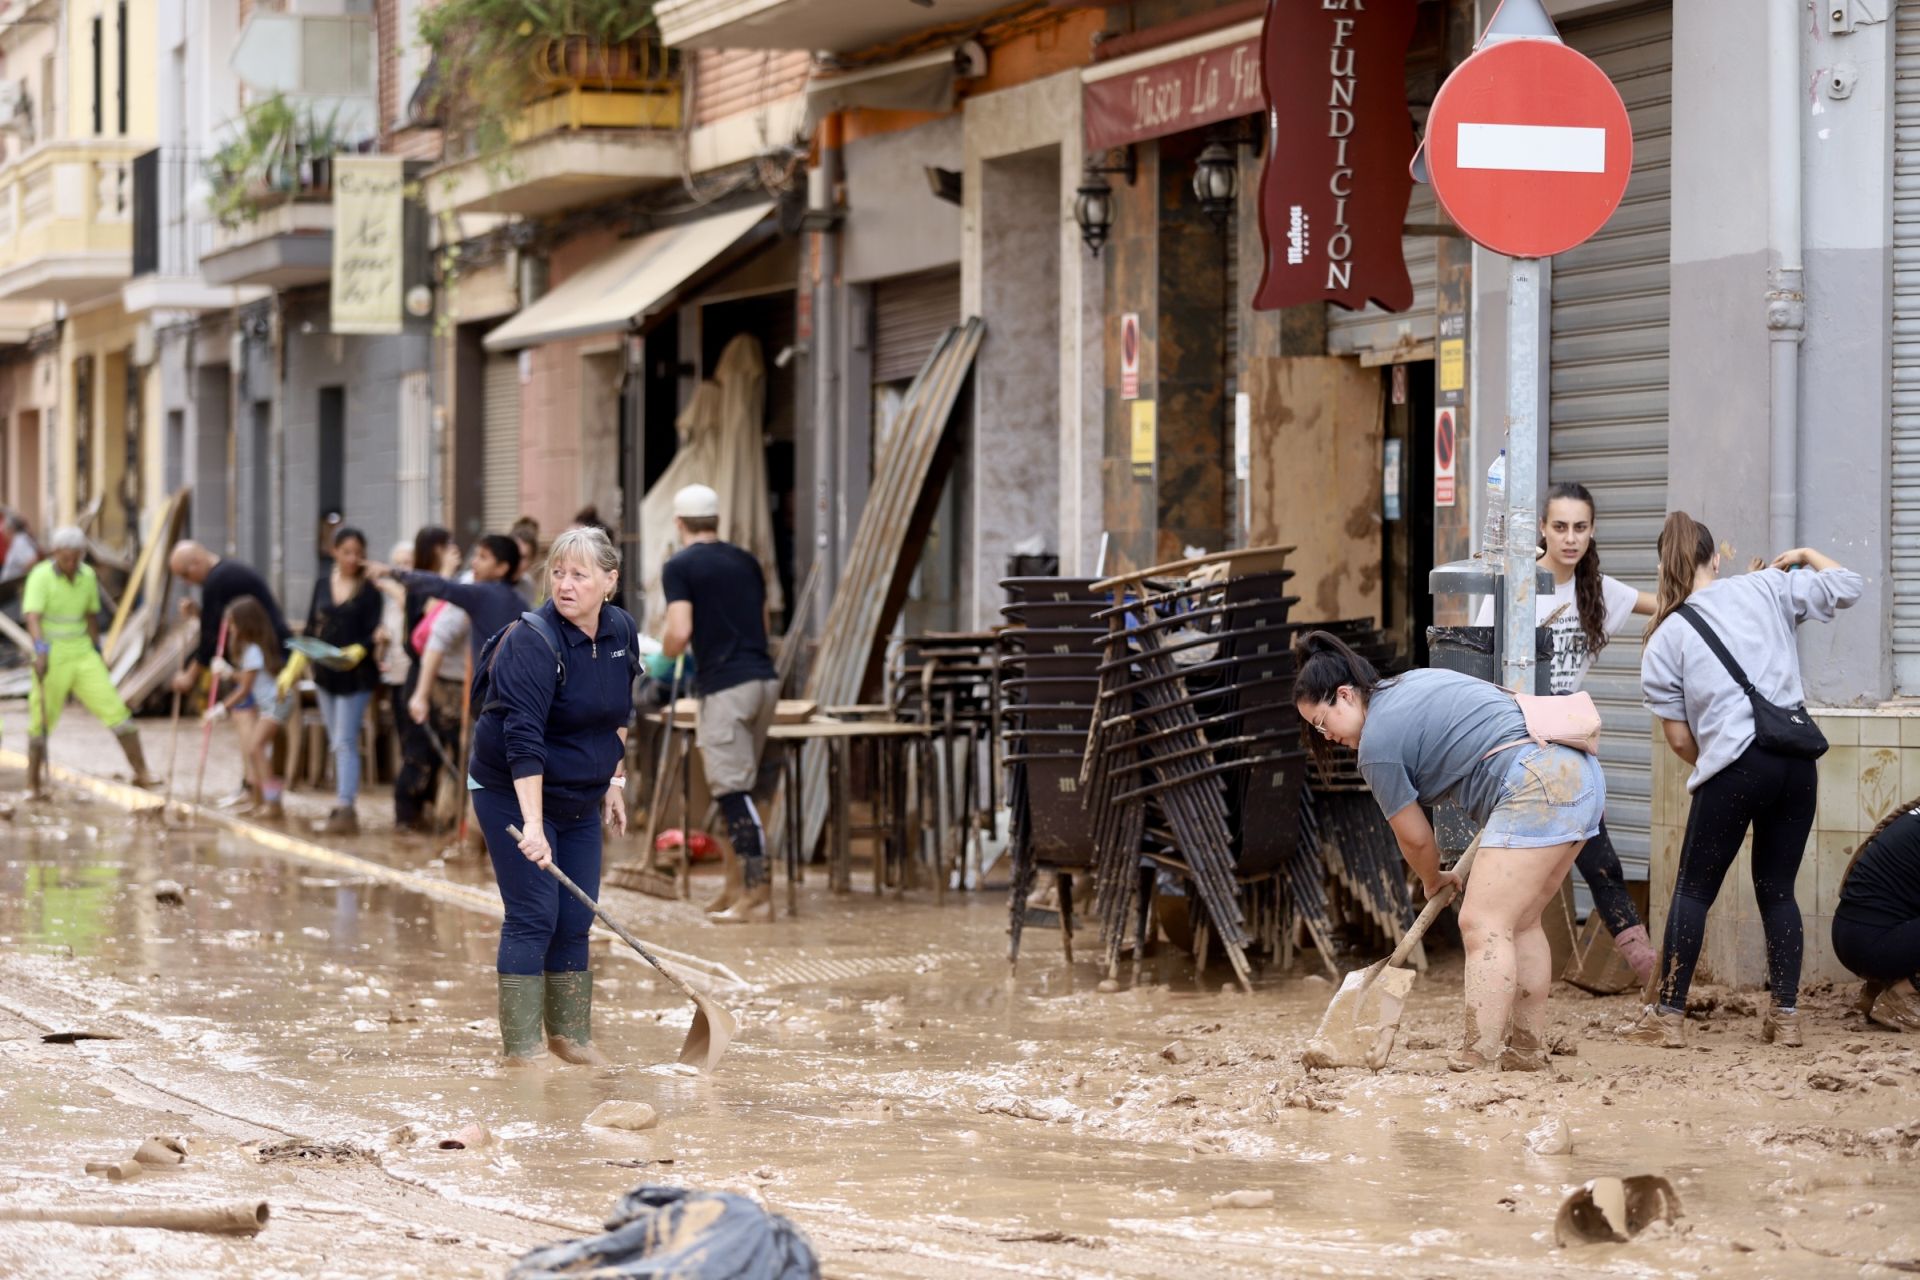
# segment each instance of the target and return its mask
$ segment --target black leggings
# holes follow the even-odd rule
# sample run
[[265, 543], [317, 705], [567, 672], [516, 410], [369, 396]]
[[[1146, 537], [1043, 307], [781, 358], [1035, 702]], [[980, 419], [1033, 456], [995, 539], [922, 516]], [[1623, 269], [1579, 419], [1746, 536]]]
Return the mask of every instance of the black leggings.
[[1603, 818], [1597, 836], [1587, 841], [1577, 856], [1575, 864], [1589, 888], [1595, 907], [1610, 935], [1615, 936], [1642, 923], [1627, 889], [1624, 873]]
[[1920, 918], [1894, 923], [1860, 921], [1849, 917], [1843, 909], [1835, 914], [1832, 927], [1832, 939], [1835, 956], [1848, 970], [1865, 979], [1892, 982], [1920, 976]]
[[1771, 994], [1776, 1005], [1795, 1007], [1804, 946], [1801, 914], [1794, 893], [1796, 877], [1816, 813], [1817, 775], [1814, 761], [1777, 755], [1754, 746], [1694, 791], [1665, 935], [1659, 1001], [1665, 1009], [1683, 1009], [1704, 939], [1708, 913], [1751, 825], [1753, 833], [1751, 861], [1755, 893], [1765, 937]]

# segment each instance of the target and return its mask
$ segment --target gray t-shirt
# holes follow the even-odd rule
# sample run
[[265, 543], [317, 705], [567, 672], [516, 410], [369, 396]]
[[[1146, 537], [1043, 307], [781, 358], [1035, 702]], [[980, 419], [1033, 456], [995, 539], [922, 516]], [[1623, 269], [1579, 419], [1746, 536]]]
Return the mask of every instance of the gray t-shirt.
[[[1859, 598], [1864, 586], [1860, 575], [1843, 567], [1822, 571], [1765, 569], [1714, 582], [1687, 597], [1745, 671], [1757, 694], [1782, 707], [1805, 701], [1794, 629], [1808, 618], [1829, 621]], [[1752, 704], [1718, 658], [1686, 619], [1672, 614], [1646, 642], [1642, 665], [1642, 688], [1646, 707], [1661, 719], [1687, 722], [1700, 750], [1688, 784], [1690, 793], [1740, 757], [1754, 741]]]
[[1488, 760], [1489, 752], [1527, 738], [1526, 722], [1516, 700], [1500, 686], [1458, 672], [1418, 668], [1377, 687], [1370, 698], [1358, 753], [1360, 768], [1383, 814], [1389, 819], [1412, 803], [1435, 804], [1447, 799], [1467, 811], [1477, 823], [1484, 824], [1499, 801], [1501, 784], [1513, 757], [1505, 753]]

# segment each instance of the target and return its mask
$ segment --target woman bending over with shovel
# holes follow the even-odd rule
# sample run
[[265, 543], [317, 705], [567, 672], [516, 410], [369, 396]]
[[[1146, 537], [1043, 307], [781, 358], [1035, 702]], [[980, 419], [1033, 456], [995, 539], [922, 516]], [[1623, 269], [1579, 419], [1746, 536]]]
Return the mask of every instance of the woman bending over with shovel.
[[1550, 949], [1540, 921], [1584, 843], [1598, 833], [1606, 786], [1598, 759], [1572, 747], [1535, 744], [1516, 699], [1497, 685], [1459, 673], [1422, 668], [1382, 682], [1371, 665], [1332, 634], [1312, 631], [1297, 643], [1296, 709], [1321, 737], [1357, 750], [1362, 774], [1429, 898], [1461, 888], [1458, 875], [1440, 869], [1438, 847], [1423, 807], [1448, 798], [1481, 825], [1478, 854], [1459, 919], [1466, 948], [1465, 1039], [1448, 1067], [1465, 1072], [1496, 1062], [1502, 1070], [1544, 1070], [1545, 1008], [1552, 979]]
[[488, 643], [474, 672], [475, 723], [468, 786], [506, 908], [498, 954], [499, 1016], [507, 1064], [534, 1065], [544, 1047], [568, 1063], [599, 1064], [607, 1060], [591, 1043], [592, 984], [587, 955], [592, 910], [561, 890], [546, 868], [551, 862], [590, 895], [598, 897], [603, 823], [625, 833], [624, 760], [638, 632], [632, 617], [610, 602], [618, 582], [619, 555], [603, 532], [583, 527], [565, 532], [553, 543], [548, 563], [549, 601], [510, 624]]

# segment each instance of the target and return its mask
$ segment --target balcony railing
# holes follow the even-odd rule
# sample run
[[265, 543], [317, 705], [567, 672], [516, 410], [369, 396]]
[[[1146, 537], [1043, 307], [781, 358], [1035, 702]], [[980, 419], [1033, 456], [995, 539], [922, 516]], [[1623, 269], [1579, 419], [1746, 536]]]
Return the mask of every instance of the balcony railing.
[[76, 302], [115, 288], [131, 268], [133, 160], [148, 147], [119, 139], [55, 139], [39, 144], [0, 168], [0, 297], [27, 297]]

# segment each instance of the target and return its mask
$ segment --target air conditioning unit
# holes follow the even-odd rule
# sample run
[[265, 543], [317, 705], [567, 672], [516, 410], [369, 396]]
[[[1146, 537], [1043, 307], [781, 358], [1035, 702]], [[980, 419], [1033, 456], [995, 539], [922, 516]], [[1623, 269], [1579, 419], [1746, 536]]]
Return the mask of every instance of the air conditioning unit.
[[30, 133], [32, 126], [32, 105], [24, 82], [0, 81], [0, 131], [14, 131], [23, 134]]

